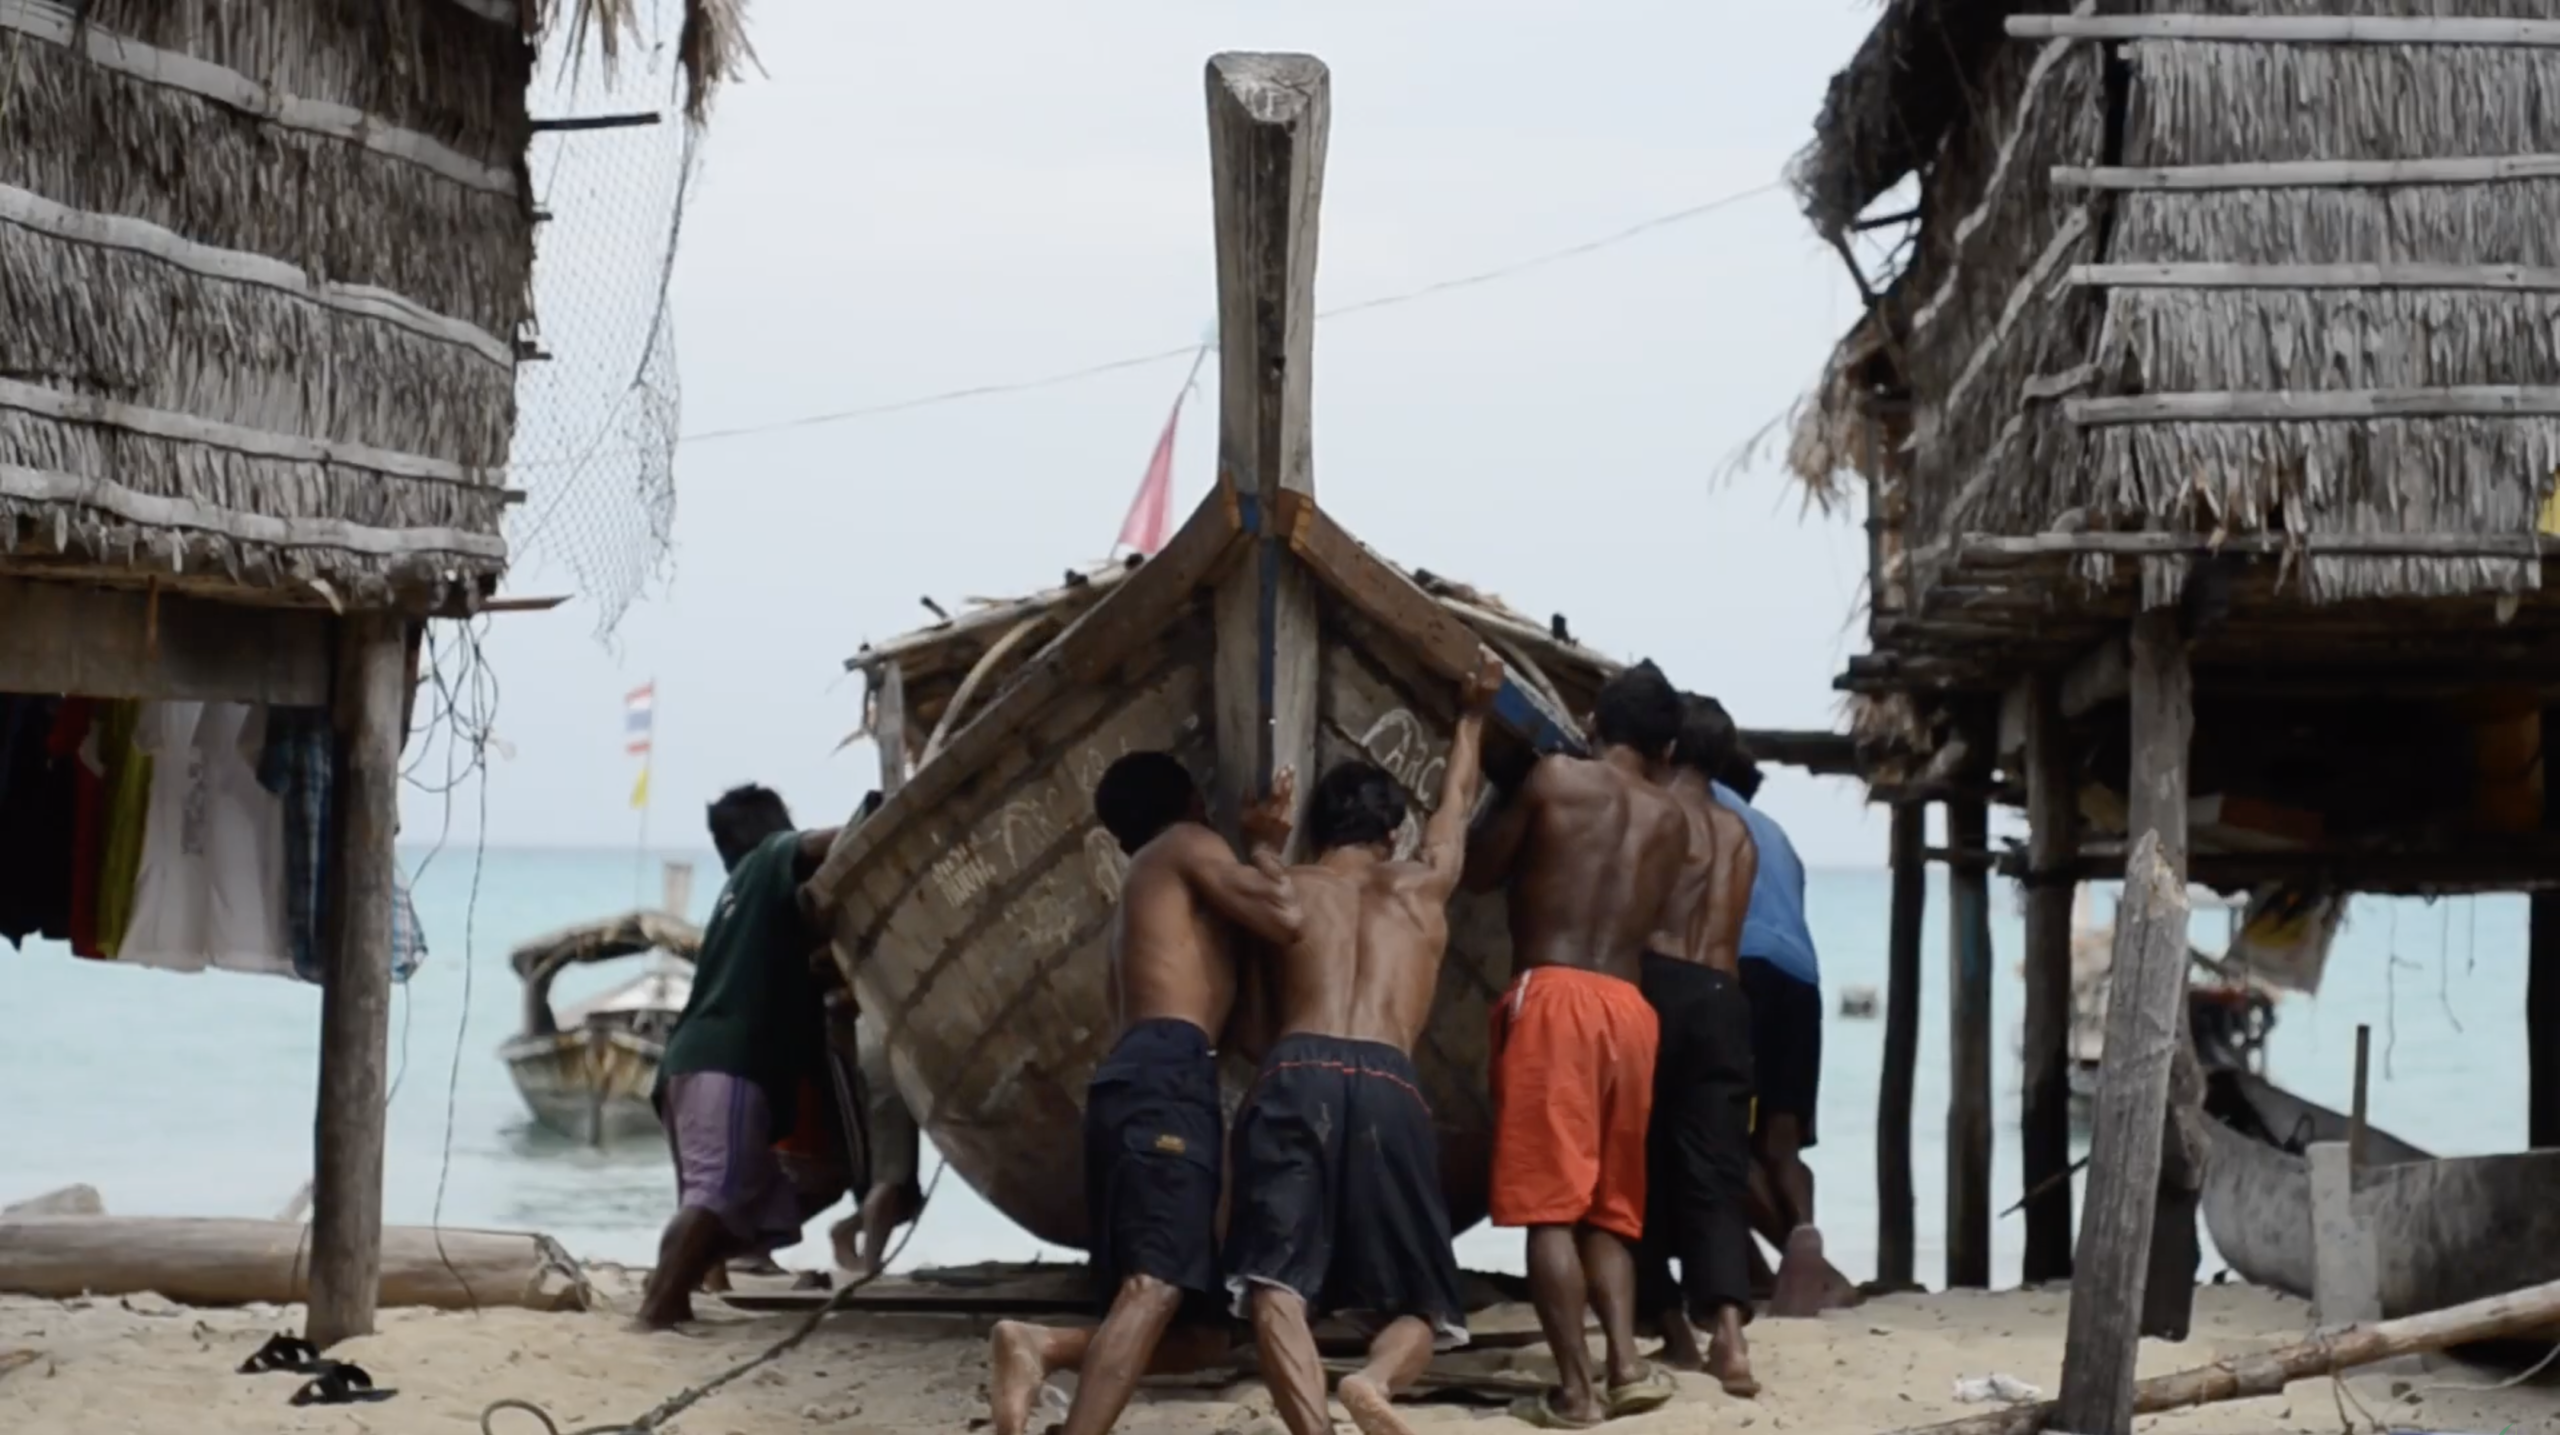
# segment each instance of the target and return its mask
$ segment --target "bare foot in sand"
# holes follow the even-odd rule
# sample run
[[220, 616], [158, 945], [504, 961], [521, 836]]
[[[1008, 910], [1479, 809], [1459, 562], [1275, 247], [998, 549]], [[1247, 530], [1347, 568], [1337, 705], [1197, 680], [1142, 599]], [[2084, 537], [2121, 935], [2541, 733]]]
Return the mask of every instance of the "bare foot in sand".
[[1389, 1393], [1368, 1375], [1354, 1374], [1342, 1377], [1337, 1391], [1340, 1401], [1362, 1435], [1413, 1435], [1411, 1427], [1393, 1410]]
[[1756, 1398], [1762, 1388], [1751, 1372], [1746, 1344], [1738, 1328], [1728, 1332], [1720, 1332], [1712, 1343], [1704, 1366], [1705, 1372], [1715, 1377], [1726, 1394], [1745, 1399]]
[[1823, 1241], [1818, 1228], [1808, 1225], [1795, 1228], [1789, 1235], [1777, 1273], [1770, 1302], [1770, 1315], [1777, 1318], [1814, 1318], [1825, 1308], [1833, 1274], [1824, 1256]]
[[1048, 1375], [1042, 1356], [1044, 1331], [1021, 1322], [1001, 1321], [994, 1326], [989, 1340], [990, 1402], [994, 1435], [1025, 1435], [1034, 1403]]
[[1675, 1369], [1690, 1372], [1704, 1372], [1707, 1366], [1694, 1329], [1685, 1315], [1677, 1311], [1664, 1314], [1661, 1320], [1660, 1333], [1664, 1342], [1659, 1360]]

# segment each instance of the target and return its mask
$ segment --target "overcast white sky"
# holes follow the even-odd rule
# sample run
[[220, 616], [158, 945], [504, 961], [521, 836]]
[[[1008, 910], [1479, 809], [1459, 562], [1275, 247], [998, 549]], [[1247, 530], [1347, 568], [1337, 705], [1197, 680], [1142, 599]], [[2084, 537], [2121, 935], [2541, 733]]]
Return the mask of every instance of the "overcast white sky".
[[[758, 0], [755, 37], [767, 70], [720, 100], [674, 278], [687, 433], [749, 426], [976, 384], [1028, 378], [1197, 340], [1215, 308], [1202, 63], [1218, 49], [1303, 49], [1330, 64], [1335, 89], [1317, 291], [1334, 307], [1525, 259], [1772, 180], [1806, 139], [1825, 84], [1875, 19], [1864, 0], [1625, 0], [1576, 6], [1410, 0], [1174, 0], [909, 6]], [[1800, 516], [1796, 492], [1771, 462], [1720, 490], [1718, 461], [1807, 387], [1857, 299], [1783, 190], [1514, 278], [1323, 323], [1315, 343], [1316, 480], [1321, 502], [1386, 554], [1484, 586], [1528, 613], [1567, 612], [1578, 637], [1722, 697], [1746, 726], [1832, 726], [1865, 553], [1857, 517]], [[1179, 360], [1058, 387], [682, 447], [674, 574], [603, 647], [586, 606], [498, 619], [488, 655], [503, 683], [486, 820], [493, 843], [621, 846], [634, 840], [621, 695], [654, 677], [660, 698], [653, 839], [698, 844], [702, 804], [729, 783], [771, 783], [810, 825], [839, 820], [876, 779], [868, 744], [830, 755], [857, 720], [860, 684], [840, 664], [860, 644], [925, 622], [919, 600], [1026, 592], [1107, 551], [1185, 368]], [[1815, 865], [1880, 864], [1885, 828], [1849, 784], [1778, 775], [1762, 800]], [[1214, 373], [1181, 433], [1177, 511], [1205, 493], [1214, 461]], [[535, 564], [514, 575], [512, 592], [565, 592], [568, 576]], [[410, 793], [408, 833], [431, 835], [442, 803]]]

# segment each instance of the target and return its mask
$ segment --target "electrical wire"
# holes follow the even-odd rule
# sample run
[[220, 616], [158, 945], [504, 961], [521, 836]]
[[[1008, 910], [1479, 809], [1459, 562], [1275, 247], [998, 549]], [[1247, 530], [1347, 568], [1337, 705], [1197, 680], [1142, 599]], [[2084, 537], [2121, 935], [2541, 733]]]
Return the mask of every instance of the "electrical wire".
[[[1193, 356], [1201, 346], [1197, 341], [1027, 379], [984, 383], [780, 420], [696, 432], [679, 436], [678, 445], [693, 445], [847, 422], [981, 398], [1034, 391]], [[1784, 180], [1774, 180], [1651, 217], [1600, 236], [1490, 268], [1319, 311], [1320, 321], [1371, 312], [1497, 282], [1606, 250], [1665, 228], [1688, 222], [1784, 188]], [[553, 460], [516, 466], [521, 469], [551, 466], [573, 460]]]

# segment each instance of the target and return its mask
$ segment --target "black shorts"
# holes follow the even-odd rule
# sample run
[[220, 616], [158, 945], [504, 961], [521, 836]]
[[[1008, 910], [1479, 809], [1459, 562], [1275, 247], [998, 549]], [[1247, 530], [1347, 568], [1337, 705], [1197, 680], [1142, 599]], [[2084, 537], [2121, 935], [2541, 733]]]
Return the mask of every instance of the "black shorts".
[[[1749, 1175], [1753, 1077], [1751, 1009], [1737, 979], [1708, 967], [1649, 953], [1642, 960], [1641, 990], [1658, 1015], [1660, 1034], [1648, 1144], [1647, 1215], [1638, 1255], [1640, 1315], [1649, 1320], [1680, 1306], [1698, 1321], [1710, 1321], [1725, 1304], [1751, 1314], [1748, 1261], [1751, 1239], [1746, 1208]], [[1675, 1261], [1681, 1270], [1675, 1284], [1670, 1268]]]
[[1742, 986], [1751, 1006], [1751, 1028], [1757, 1100], [1756, 1127], [1765, 1128], [1772, 1115], [1794, 1116], [1801, 1131], [1800, 1147], [1811, 1148], [1816, 1144], [1816, 1115], [1820, 1074], [1823, 1011], [1819, 986], [1792, 978], [1767, 961], [1745, 956], [1740, 963]]
[[1254, 1284], [1281, 1287], [1306, 1299], [1312, 1315], [1335, 1314], [1381, 1320], [1413, 1315], [1431, 1323], [1441, 1350], [1465, 1344], [1464, 1306], [1440, 1176], [1436, 1131], [1409, 1056], [1385, 1044], [1293, 1034], [1276, 1043], [1236, 1120], [1235, 1166], [1237, 1190], [1227, 1251], [1228, 1285], [1241, 1317]]
[[1090, 1084], [1083, 1121], [1091, 1264], [1098, 1300], [1106, 1309], [1125, 1279], [1144, 1274], [1185, 1292], [1187, 1312], [1214, 1312], [1223, 1289], [1215, 1249], [1223, 1148], [1223, 1113], [1214, 1058], [1206, 1034], [1186, 1020], [1154, 1019], [1131, 1025], [1101, 1065]]

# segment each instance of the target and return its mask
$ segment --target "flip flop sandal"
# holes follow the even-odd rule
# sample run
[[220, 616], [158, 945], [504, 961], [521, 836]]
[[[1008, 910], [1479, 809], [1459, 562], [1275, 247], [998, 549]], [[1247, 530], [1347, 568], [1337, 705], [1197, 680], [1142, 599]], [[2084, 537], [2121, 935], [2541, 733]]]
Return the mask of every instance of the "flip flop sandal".
[[315, 1376], [293, 1394], [288, 1403], [295, 1406], [357, 1404], [390, 1399], [397, 1391], [374, 1389], [370, 1375], [361, 1366], [347, 1362], [324, 1361], [311, 1368]]
[[1662, 1367], [1648, 1362], [1643, 1375], [1633, 1382], [1609, 1387], [1604, 1398], [1608, 1418], [1615, 1419], [1649, 1412], [1665, 1406], [1678, 1394], [1677, 1382]]
[[1552, 1388], [1539, 1394], [1523, 1396], [1512, 1404], [1509, 1412], [1513, 1418], [1540, 1429], [1566, 1431], [1595, 1430], [1604, 1422], [1606, 1416], [1583, 1420], [1572, 1418], [1557, 1409], [1553, 1402], [1556, 1396], [1562, 1393], [1559, 1389]]
[[239, 1365], [238, 1374], [254, 1374], [283, 1371], [302, 1372], [315, 1367], [320, 1361], [320, 1351], [308, 1341], [280, 1332], [273, 1336]]

